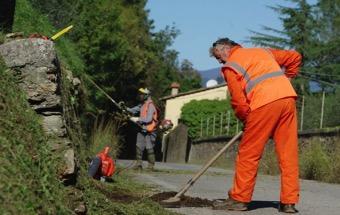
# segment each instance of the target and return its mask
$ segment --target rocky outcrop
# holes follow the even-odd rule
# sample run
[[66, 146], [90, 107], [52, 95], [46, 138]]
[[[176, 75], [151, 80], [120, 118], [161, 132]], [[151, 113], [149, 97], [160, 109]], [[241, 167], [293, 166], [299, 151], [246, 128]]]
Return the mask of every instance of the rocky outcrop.
[[[76, 165], [74, 147], [68, 135], [63, 115], [65, 106], [62, 104], [61, 85], [61, 71], [54, 45], [52, 41], [35, 38], [29, 39], [22, 39], [10, 41], [4, 44], [0, 45], [0, 54], [9, 68], [18, 76], [19, 84], [27, 94], [28, 101], [33, 109], [42, 116], [42, 124], [45, 131], [48, 136], [48, 143], [51, 147], [51, 149], [63, 153], [64, 165], [62, 168], [61, 179], [67, 181], [75, 177], [76, 171]], [[79, 84], [79, 79], [70, 80]]]

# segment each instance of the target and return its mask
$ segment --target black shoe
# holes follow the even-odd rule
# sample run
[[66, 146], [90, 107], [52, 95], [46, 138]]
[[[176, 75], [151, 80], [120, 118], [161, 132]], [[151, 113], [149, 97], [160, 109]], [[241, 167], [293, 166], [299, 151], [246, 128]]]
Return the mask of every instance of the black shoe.
[[240, 202], [229, 197], [229, 198], [224, 201], [215, 201], [213, 204], [213, 210], [223, 210], [240, 211], [244, 211], [248, 210], [248, 203]]
[[295, 204], [286, 204], [280, 203], [279, 206], [279, 212], [288, 213], [298, 213], [298, 211], [295, 207]]

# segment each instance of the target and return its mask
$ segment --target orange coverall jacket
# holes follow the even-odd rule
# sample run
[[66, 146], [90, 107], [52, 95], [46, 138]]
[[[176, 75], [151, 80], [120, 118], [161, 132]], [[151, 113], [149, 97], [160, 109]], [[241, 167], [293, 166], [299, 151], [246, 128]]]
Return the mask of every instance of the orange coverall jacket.
[[[245, 91], [242, 86], [243, 84], [239, 74], [235, 70], [230, 67], [223, 66], [221, 71], [228, 86], [228, 89], [231, 95], [231, 104], [235, 112], [235, 114], [242, 122], [246, 119], [250, 111], [255, 109], [259, 107], [259, 106], [251, 109], [250, 102], [245, 93]], [[290, 50], [266, 49], [271, 53], [275, 60], [278, 64], [283, 70], [285, 75], [290, 79], [295, 77], [298, 73], [301, 62], [301, 56], [297, 51]], [[231, 53], [230, 51], [229, 60], [238, 49], [243, 49], [240, 45], [232, 48]], [[281, 96], [274, 97], [271, 101], [261, 103], [261, 106], [276, 100], [282, 98]], [[288, 93], [285, 97], [296, 97], [296, 94]]]
[[107, 146], [102, 152], [97, 155], [101, 160], [101, 164], [100, 169], [101, 167], [100, 171], [102, 176], [106, 176], [108, 177], [112, 176], [115, 170], [115, 164], [111, 157], [108, 154], [109, 149]]
[[233, 186], [229, 192], [229, 196], [237, 201], [246, 202], [250, 202], [254, 190], [258, 166], [266, 143], [271, 136], [275, 143], [275, 147], [281, 173], [281, 187], [280, 202], [286, 204], [293, 204], [297, 203], [299, 199], [298, 152], [297, 127], [295, 101], [297, 96], [289, 80], [297, 75], [301, 60], [300, 54], [294, 51], [288, 51], [271, 49], [253, 48], [242, 48], [238, 46], [232, 49], [226, 63], [222, 68], [222, 72], [227, 83], [231, 96], [231, 103], [237, 117], [245, 123], [244, 132], [238, 148], [238, 153], [235, 165], [235, 174]]

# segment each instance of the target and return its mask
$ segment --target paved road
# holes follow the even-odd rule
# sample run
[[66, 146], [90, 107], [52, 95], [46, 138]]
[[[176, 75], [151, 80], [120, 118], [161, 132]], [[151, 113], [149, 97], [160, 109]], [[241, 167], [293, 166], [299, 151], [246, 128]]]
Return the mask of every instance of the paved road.
[[[234, 214], [241, 215], [245, 214], [254, 215], [265, 215], [282, 214], [277, 212], [277, 206], [279, 199], [279, 190], [280, 182], [279, 177], [258, 175], [257, 182], [250, 211], [244, 212], [235, 212], [217, 211], [210, 208], [176, 208], [172, 210], [182, 214], [195, 215], [213, 215]], [[340, 185], [330, 184], [306, 180], [300, 180], [301, 185], [300, 202], [297, 207], [299, 214], [310, 215], [340, 215]], [[155, 185], [162, 191], [178, 191], [193, 175], [202, 166], [194, 165], [162, 163], [157, 163], [155, 168], [163, 171], [155, 172], [146, 172], [136, 173], [136, 179], [144, 183]], [[226, 192], [231, 185], [233, 173], [233, 171], [216, 168], [210, 168], [208, 173], [202, 176], [186, 194], [190, 196], [211, 199], [209, 200], [226, 198]], [[125, 166], [132, 161], [118, 161], [118, 164]], [[172, 172], [163, 170], [176, 170]], [[192, 175], [189, 171], [193, 171]], [[187, 173], [185, 175], [183, 171]]]

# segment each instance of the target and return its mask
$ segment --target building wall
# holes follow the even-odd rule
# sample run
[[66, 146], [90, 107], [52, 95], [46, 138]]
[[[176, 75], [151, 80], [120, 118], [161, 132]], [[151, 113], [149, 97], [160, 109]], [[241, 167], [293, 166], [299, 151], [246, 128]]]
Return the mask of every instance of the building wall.
[[180, 118], [181, 112], [183, 105], [193, 100], [200, 100], [207, 99], [212, 100], [216, 99], [220, 100], [228, 98], [227, 97], [227, 87], [225, 86], [209, 89], [202, 91], [175, 97], [166, 100], [165, 113], [165, 119], [169, 119], [173, 122], [174, 126], [174, 127], [178, 125], [178, 119]]

